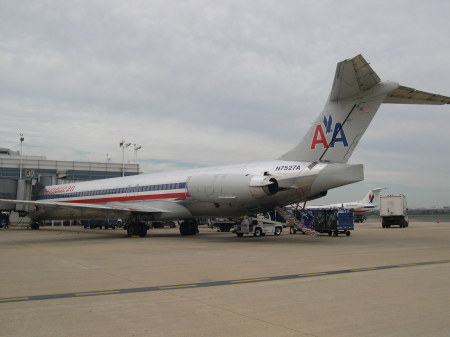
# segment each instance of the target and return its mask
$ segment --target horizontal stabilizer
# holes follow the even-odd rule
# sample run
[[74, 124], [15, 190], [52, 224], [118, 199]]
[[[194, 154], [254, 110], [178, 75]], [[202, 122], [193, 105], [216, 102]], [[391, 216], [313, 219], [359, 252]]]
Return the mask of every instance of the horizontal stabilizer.
[[426, 92], [403, 86], [400, 86], [395, 90], [389, 93], [384, 100], [383, 103], [411, 104], [420, 104], [437, 105], [450, 104], [450, 97], [440, 95]]
[[355, 57], [338, 63], [337, 66], [334, 80], [329, 100], [332, 101], [340, 101], [352, 97], [373, 87], [380, 82], [380, 78], [378, 76], [370, 66], [368, 62], [364, 59], [362, 55], [358, 55]]

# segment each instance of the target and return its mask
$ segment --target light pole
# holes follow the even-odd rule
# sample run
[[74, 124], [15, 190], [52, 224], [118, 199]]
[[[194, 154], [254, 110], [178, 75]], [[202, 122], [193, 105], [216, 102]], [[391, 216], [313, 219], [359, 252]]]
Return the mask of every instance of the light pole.
[[[111, 158], [110, 158], [108, 153], [104, 154], [106, 155], [106, 171], [107, 173], [108, 171], [108, 163], [110, 162]], [[105, 174], [107, 175], [109, 173]]]
[[20, 150], [20, 157], [19, 174], [19, 179], [22, 179], [22, 155], [24, 137], [23, 138], [23, 133], [20, 133], [20, 145], [21, 143]]
[[137, 151], [143, 147], [141, 146], [136, 146], [136, 144], [134, 144], [134, 162], [137, 163]]
[[123, 140], [120, 142], [120, 146], [122, 149], [122, 176], [123, 178], [125, 174], [124, 165], [124, 154], [125, 148], [127, 148], [132, 144], [130, 143], [125, 143], [125, 140]]

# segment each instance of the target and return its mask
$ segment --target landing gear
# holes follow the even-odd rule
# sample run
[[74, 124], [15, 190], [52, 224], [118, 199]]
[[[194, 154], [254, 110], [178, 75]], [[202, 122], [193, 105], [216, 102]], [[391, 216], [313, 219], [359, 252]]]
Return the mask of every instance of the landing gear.
[[180, 234], [183, 236], [194, 235], [195, 235], [199, 232], [198, 228], [198, 224], [196, 220], [194, 219], [189, 219], [182, 221], [179, 227]]
[[136, 236], [145, 237], [147, 234], [147, 230], [148, 228], [145, 222], [141, 221], [135, 221], [137, 220], [133, 221], [128, 224], [127, 233], [128, 237], [132, 237]]
[[40, 222], [34, 221], [36, 222], [32, 222], [29, 227], [33, 230], [38, 230], [40, 227]]

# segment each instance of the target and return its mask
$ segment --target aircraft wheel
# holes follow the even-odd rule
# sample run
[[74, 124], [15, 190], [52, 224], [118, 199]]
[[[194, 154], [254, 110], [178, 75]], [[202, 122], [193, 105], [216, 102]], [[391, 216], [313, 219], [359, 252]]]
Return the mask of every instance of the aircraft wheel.
[[129, 225], [127, 229], [127, 236], [130, 237], [134, 236], [134, 226], [130, 224]]
[[142, 227], [139, 234], [140, 237], [146, 237], [147, 233], [147, 228], [146, 230], [145, 226], [142, 226]]
[[38, 230], [40, 226], [39, 222], [34, 222], [30, 224], [30, 228], [34, 230]]
[[186, 220], [181, 223], [179, 228], [180, 234], [184, 236], [193, 235], [197, 234], [199, 232], [197, 223], [195, 220], [191, 219], [192, 220]]

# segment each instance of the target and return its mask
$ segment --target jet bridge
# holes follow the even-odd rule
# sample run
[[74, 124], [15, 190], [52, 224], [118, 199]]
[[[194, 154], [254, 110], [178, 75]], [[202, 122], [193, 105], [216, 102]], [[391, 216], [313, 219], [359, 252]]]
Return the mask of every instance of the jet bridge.
[[[32, 179], [20, 179], [0, 178], [0, 198], [3, 199], [26, 200], [31, 200], [32, 188], [33, 183]], [[24, 212], [28, 211], [28, 206], [19, 204], [16, 205], [12, 204], [0, 203], [0, 211], [11, 211]]]

